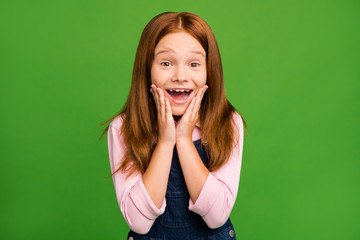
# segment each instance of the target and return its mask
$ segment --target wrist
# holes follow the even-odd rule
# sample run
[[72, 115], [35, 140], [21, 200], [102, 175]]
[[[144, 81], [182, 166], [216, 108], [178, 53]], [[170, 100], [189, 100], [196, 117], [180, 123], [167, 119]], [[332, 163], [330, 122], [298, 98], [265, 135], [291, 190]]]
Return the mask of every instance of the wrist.
[[182, 136], [184, 137], [177, 137], [176, 140], [176, 145], [180, 145], [193, 144], [192, 137], [193, 136], [188, 137]]
[[156, 147], [165, 148], [173, 148], [175, 146], [175, 142], [171, 141], [160, 140], [156, 143]]

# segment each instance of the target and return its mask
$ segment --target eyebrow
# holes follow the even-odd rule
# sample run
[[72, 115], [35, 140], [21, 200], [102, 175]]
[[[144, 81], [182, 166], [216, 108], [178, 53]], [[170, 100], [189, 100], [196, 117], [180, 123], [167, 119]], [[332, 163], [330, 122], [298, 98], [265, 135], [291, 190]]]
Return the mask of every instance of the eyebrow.
[[[171, 49], [163, 49], [165, 50], [161, 50], [154, 55], [156, 56], [162, 53], [171, 52], [175, 53], [175, 51]], [[201, 51], [197, 50], [193, 50], [190, 52], [197, 54], [199, 54], [205, 57], [204, 53]]]

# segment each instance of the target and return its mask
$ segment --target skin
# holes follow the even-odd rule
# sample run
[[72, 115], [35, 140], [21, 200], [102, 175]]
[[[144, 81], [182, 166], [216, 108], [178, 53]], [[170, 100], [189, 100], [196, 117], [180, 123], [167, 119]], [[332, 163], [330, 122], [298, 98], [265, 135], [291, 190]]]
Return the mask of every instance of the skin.
[[[200, 43], [188, 33], [184, 32], [169, 33], [161, 39], [155, 49], [154, 53], [155, 57], [152, 65], [151, 74], [152, 85], [150, 90], [154, 98], [156, 106], [158, 118], [158, 141], [153, 153], [148, 167], [143, 176], [143, 181], [149, 195], [157, 207], [160, 208], [164, 200], [166, 192], [171, 165], [174, 146], [176, 146], [180, 163], [191, 200], [195, 203], [208, 176], [209, 172], [203, 163], [192, 141], [192, 135], [195, 125], [199, 118], [199, 110], [203, 96], [208, 87], [206, 84], [206, 54]], [[186, 102], [182, 103], [173, 100], [165, 89], [191, 89], [192, 91]], [[174, 118], [179, 121], [175, 127]]]

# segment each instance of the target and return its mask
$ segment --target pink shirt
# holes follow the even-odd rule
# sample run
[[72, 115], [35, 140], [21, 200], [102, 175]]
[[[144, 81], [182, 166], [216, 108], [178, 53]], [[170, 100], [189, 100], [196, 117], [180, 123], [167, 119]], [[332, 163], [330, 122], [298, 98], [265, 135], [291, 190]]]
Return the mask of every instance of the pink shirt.
[[[239, 132], [238, 143], [233, 150], [228, 161], [222, 166], [218, 170], [210, 172], [197, 200], [195, 204], [190, 198], [189, 201], [189, 210], [199, 214], [210, 228], [217, 228], [223, 225], [228, 218], [234, 205], [238, 190], [242, 160], [243, 142], [243, 123], [239, 114], [235, 113], [234, 117]], [[159, 216], [165, 211], [166, 205], [166, 199], [164, 199], [161, 207], [157, 208], [148, 194], [142, 180], [142, 174], [133, 175], [126, 179], [124, 173], [119, 171], [112, 176], [117, 199], [120, 209], [128, 225], [133, 231], [141, 234], [145, 234], [149, 231], [155, 220]], [[122, 119], [119, 115], [111, 122], [108, 132], [108, 146], [111, 171], [113, 172], [120, 166], [120, 162], [125, 152], [125, 146], [120, 131], [122, 123]], [[201, 138], [201, 133], [198, 124], [194, 129], [192, 137], [193, 141]]]

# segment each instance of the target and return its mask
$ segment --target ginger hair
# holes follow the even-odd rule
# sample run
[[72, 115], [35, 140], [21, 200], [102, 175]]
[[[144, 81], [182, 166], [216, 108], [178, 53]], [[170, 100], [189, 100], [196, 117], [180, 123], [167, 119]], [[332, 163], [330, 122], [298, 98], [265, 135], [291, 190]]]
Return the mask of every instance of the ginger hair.
[[[204, 147], [209, 158], [209, 162], [207, 168], [211, 171], [218, 169], [227, 161], [235, 144], [236, 128], [235, 124], [233, 120], [233, 115], [236, 111], [226, 97], [222, 64], [218, 45], [214, 35], [208, 24], [201, 18], [195, 14], [188, 12], [182, 12], [178, 13], [170, 12], [166, 12], [156, 16], [147, 24], [142, 33], [136, 54], [132, 76], [131, 88], [126, 102], [121, 111], [103, 123], [104, 124], [110, 122], [118, 116], [122, 117], [123, 123], [119, 134], [121, 134], [126, 147], [126, 151], [119, 167], [113, 174], [120, 170], [126, 172], [128, 177], [136, 172], [144, 173], [147, 168], [156, 143], [157, 129], [157, 115], [155, 103], [150, 91], [151, 81], [151, 68], [154, 57], [154, 51], [158, 42], [167, 34], [180, 31], [184, 31], [197, 39], [204, 49], [206, 53], [207, 84], [209, 88], [205, 93], [199, 110], [201, 131], [201, 143]], [[109, 125], [103, 132], [102, 136], [108, 131]], [[243, 121], [246, 129], [246, 123]]]

